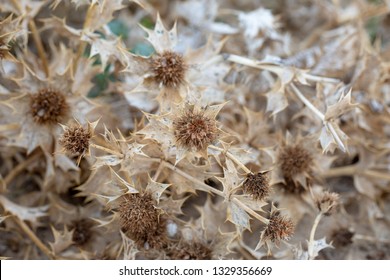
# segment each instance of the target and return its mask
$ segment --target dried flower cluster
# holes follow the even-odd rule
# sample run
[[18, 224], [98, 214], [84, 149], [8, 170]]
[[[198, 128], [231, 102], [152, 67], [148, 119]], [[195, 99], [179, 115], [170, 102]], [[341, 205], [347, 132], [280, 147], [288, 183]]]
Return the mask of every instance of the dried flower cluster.
[[264, 259], [355, 259], [390, 258], [386, 245], [389, 241], [390, 194], [390, 86], [390, 42], [389, 29], [390, 5], [384, 1], [298, 1], [143, 0], [2, 0], [0, 4], [0, 258], [27, 259]]
[[176, 87], [184, 83], [184, 79], [186, 70], [186, 66], [183, 60], [182, 55], [171, 51], [165, 51], [161, 54], [157, 54], [156, 58], [151, 59], [151, 64], [152, 72], [154, 73], [154, 77], [157, 83], [162, 85], [166, 87]]
[[264, 230], [262, 234], [262, 238], [265, 240], [271, 240], [269, 241], [280, 243], [280, 241], [285, 240], [289, 240], [289, 239], [292, 235], [294, 231], [294, 225], [292, 221], [290, 219], [283, 216], [281, 214], [279, 211], [274, 211], [271, 215], [269, 219], [269, 223]]
[[248, 174], [243, 184], [243, 189], [245, 193], [250, 195], [256, 200], [264, 200], [269, 196], [270, 192], [269, 177], [267, 173], [265, 172], [257, 172], [259, 173], [252, 174], [252, 173]]
[[66, 114], [68, 110], [68, 105], [65, 96], [60, 92], [50, 89], [42, 89], [37, 93], [30, 96], [31, 101], [30, 102], [31, 115], [35, 122], [42, 125], [47, 124], [58, 124], [61, 120]]
[[174, 119], [173, 124], [173, 128], [176, 141], [177, 145], [192, 150], [204, 150], [207, 146], [211, 144], [216, 140], [217, 136], [217, 128], [216, 121], [207, 116], [204, 110], [197, 111], [196, 112], [192, 105], [191, 107], [187, 108], [179, 115]]

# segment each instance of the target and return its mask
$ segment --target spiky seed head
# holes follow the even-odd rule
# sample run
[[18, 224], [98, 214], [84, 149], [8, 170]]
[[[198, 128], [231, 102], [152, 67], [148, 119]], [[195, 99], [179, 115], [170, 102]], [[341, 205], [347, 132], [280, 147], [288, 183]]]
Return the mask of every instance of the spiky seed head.
[[202, 109], [197, 110], [192, 107], [188, 107], [173, 121], [173, 125], [174, 133], [177, 145], [190, 150], [194, 150], [198, 151], [206, 149], [208, 145], [209, 145], [216, 140], [218, 131], [217, 127], [216, 120], [208, 117]]
[[310, 172], [313, 161], [313, 158], [309, 151], [308, 151], [298, 144], [294, 146], [287, 146], [283, 147], [278, 157], [278, 162], [280, 166], [282, 172], [285, 178], [292, 178], [296, 175], [305, 172]]
[[152, 197], [152, 195], [146, 192], [141, 193], [127, 194], [122, 197], [123, 198], [122, 202], [119, 207], [120, 221], [122, 228], [125, 232], [129, 231], [135, 235], [144, 235], [149, 232], [157, 230], [158, 224], [158, 218], [159, 214], [157, 209], [155, 207], [155, 203]]
[[264, 240], [269, 240], [275, 243], [279, 243], [282, 240], [288, 240], [292, 235], [294, 231], [294, 225], [291, 219], [288, 218], [281, 215], [280, 211], [274, 211], [271, 215], [269, 219], [269, 223], [268, 224], [264, 230], [262, 235]]
[[66, 128], [64, 132], [59, 141], [59, 142], [64, 148], [68, 152], [73, 155], [84, 155], [88, 151], [91, 137], [92, 137], [92, 133], [90, 129], [82, 127], [81, 125], [77, 124]]
[[244, 193], [251, 195], [255, 200], [264, 200], [268, 197], [270, 193], [269, 178], [267, 172], [257, 172], [259, 173], [251, 174], [253, 173], [248, 174], [243, 184], [243, 187]]
[[93, 224], [90, 220], [84, 219], [80, 219], [82, 220], [77, 220], [72, 223], [70, 227], [71, 230], [73, 230], [72, 240], [76, 245], [80, 245], [80, 246], [85, 244], [90, 240], [92, 236], [92, 232], [91, 229], [93, 225]]
[[136, 239], [137, 244], [141, 247], [146, 245], [147, 244], [149, 248], [157, 249], [161, 249], [166, 247], [168, 243], [167, 232], [167, 227], [166, 229], [167, 224], [166, 220], [164, 217], [160, 216], [158, 221], [158, 225], [155, 231], [151, 231], [146, 234], [143, 238]]
[[69, 105], [67, 104], [65, 96], [61, 92], [51, 89], [43, 89], [38, 92], [30, 96], [30, 111], [35, 122], [42, 125], [47, 124], [55, 124], [59, 122], [64, 117], [65, 117], [69, 109]]
[[157, 54], [156, 58], [151, 59], [151, 69], [154, 75], [155, 79], [158, 84], [161, 84], [166, 87], [173, 88], [177, 87], [184, 82], [185, 74], [187, 67], [184, 61], [183, 56], [175, 52], [171, 51], [165, 51], [160, 54]]
[[143, 247], [147, 244], [151, 248], [159, 249], [163, 247], [167, 244], [166, 231], [166, 222], [164, 218], [160, 216], [159, 212], [155, 206], [155, 201], [150, 193], [146, 192], [130, 194], [124, 194], [122, 202], [119, 207], [120, 219], [120, 223], [123, 230], [128, 236], [136, 242], [138, 246]]
[[169, 255], [171, 259], [176, 260], [208, 260], [212, 259], [212, 249], [208, 246], [202, 243], [198, 242], [191, 242], [193, 243], [183, 242], [185, 243], [180, 243], [178, 244], [170, 250]]
[[339, 203], [339, 196], [337, 193], [325, 191], [321, 194], [315, 197], [315, 202], [318, 209], [321, 213], [327, 216], [328, 216], [332, 215], [335, 211], [336, 207]]

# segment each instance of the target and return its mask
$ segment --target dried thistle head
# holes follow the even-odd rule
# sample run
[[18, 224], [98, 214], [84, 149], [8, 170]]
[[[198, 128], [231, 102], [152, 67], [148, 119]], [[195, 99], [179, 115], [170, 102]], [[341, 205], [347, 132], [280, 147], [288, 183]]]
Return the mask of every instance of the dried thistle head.
[[271, 215], [269, 219], [269, 222], [265, 229], [263, 230], [261, 239], [264, 240], [269, 240], [273, 242], [278, 244], [281, 240], [285, 240], [286, 241], [291, 237], [294, 232], [294, 225], [291, 219], [288, 218], [281, 215], [280, 211], [276, 210], [271, 212]]
[[197, 109], [192, 106], [187, 106], [180, 115], [175, 118], [173, 122], [173, 127], [175, 139], [178, 146], [191, 150], [195, 150], [198, 151], [206, 149], [208, 145], [212, 144], [217, 138], [218, 130], [216, 120], [207, 114], [205, 109]]
[[88, 152], [91, 136], [92, 138], [92, 132], [89, 128], [85, 128], [78, 124], [77, 125], [73, 125], [69, 127], [65, 127], [65, 130], [59, 141], [66, 151], [73, 155], [83, 155]]
[[189, 243], [187, 242], [183, 242], [185, 243], [180, 243], [175, 246], [170, 250], [168, 254], [171, 259], [176, 260], [208, 260], [212, 259], [212, 249], [208, 246], [200, 242], [193, 242]]
[[93, 224], [90, 220], [86, 219], [80, 219], [82, 220], [77, 220], [72, 223], [70, 227], [71, 230], [73, 230], [72, 240], [76, 245], [80, 245], [80, 246], [85, 244], [90, 240], [92, 236], [92, 232], [91, 229], [93, 225]]
[[127, 194], [122, 197], [123, 198], [122, 202], [119, 206], [120, 222], [122, 229], [135, 241], [142, 247], [147, 241], [149, 247], [154, 248], [160, 248], [166, 245], [166, 226], [165, 220], [160, 217], [160, 212], [155, 206], [155, 201], [150, 193], [146, 192], [141, 193]]
[[147, 246], [147, 248], [160, 249], [167, 247], [168, 241], [166, 229], [166, 221], [165, 219], [160, 217], [160, 218], [156, 231], [148, 233], [143, 239], [136, 240], [139, 246]]
[[150, 66], [155, 78], [156, 82], [166, 87], [173, 88], [177, 87], [184, 83], [185, 74], [187, 69], [187, 65], [185, 63], [182, 55], [172, 51], [166, 50], [156, 56], [155, 58], [151, 59]]
[[315, 198], [315, 202], [318, 209], [322, 214], [328, 216], [332, 215], [335, 211], [336, 207], [339, 203], [339, 196], [337, 193], [325, 191], [321, 194], [316, 196]]
[[296, 145], [292, 146], [288, 145], [283, 147], [278, 156], [278, 162], [283, 173], [284, 177], [291, 178], [296, 175], [304, 172], [308, 172], [311, 170], [311, 166], [313, 162], [313, 158], [309, 151], [308, 151], [300, 145]]
[[127, 194], [122, 197], [122, 201], [119, 207], [120, 219], [121, 227], [125, 232], [129, 231], [135, 235], [144, 235], [151, 231], [155, 231], [158, 227], [159, 213], [155, 206], [155, 202], [151, 194], [146, 192], [141, 193]]
[[69, 108], [65, 96], [60, 92], [49, 88], [45, 88], [36, 93], [30, 96], [30, 112], [35, 122], [42, 125], [47, 125], [55, 124], [59, 122], [67, 115]]
[[252, 174], [248, 174], [243, 184], [243, 187], [244, 193], [251, 195], [255, 200], [264, 200], [269, 196], [270, 192], [270, 187], [269, 182], [270, 180], [268, 175], [267, 172], [257, 172], [259, 173]]

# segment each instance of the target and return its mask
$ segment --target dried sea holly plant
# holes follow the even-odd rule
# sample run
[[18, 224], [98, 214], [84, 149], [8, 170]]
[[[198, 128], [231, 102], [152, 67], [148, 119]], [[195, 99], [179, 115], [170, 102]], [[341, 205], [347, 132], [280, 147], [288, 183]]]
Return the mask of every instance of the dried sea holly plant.
[[0, 258], [5, 259], [289, 259], [390, 259], [390, 110], [390, 35], [390, 6], [388, 1], [301, 1], [161, 0], [96, 0], [3, 0], [0, 4]]

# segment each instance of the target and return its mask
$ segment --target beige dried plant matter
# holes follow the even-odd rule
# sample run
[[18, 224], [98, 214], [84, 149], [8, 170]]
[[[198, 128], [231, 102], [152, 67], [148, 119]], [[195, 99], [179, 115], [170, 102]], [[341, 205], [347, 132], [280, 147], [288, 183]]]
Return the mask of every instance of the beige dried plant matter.
[[381, 1], [282, 1], [180, 0], [166, 1], [2, 0], [0, 6], [0, 258], [23, 259], [167, 259], [199, 260], [218, 259], [389, 259], [390, 117], [390, 66], [389, 6]]

